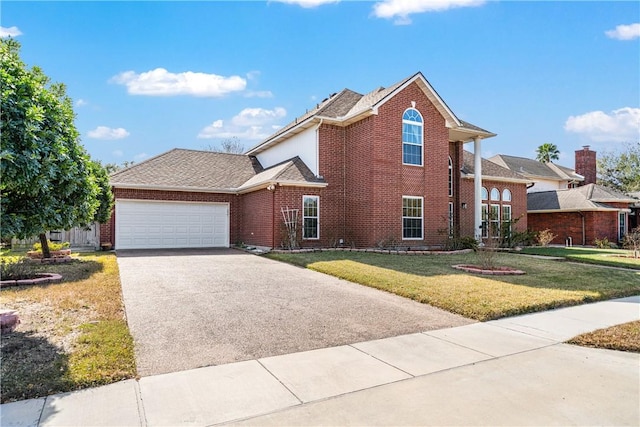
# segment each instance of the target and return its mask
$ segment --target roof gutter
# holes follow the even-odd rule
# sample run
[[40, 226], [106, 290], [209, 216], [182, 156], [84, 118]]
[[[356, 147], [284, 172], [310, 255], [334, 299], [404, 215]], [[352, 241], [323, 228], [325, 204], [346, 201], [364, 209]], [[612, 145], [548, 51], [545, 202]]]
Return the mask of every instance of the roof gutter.
[[544, 213], [573, 212], [577, 212], [582, 214], [582, 212], [631, 212], [631, 209], [617, 208], [605, 208], [601, 207], [597, 208], [588, 208], [587, 209], [583, 208], [579, 209], [575, 208], [555, 209], [531, 210], [528, 209], [527, 212], [529, 214]]
[[[521, 179], [517, 178], [499, 177], [494, 176], [482, 175], [483, 180], [503, 182], [517, 183], [522, 184], [528, 185], [533, 183], [529, 180]], [[471, 180], [475, 179], [473, 174], [464, 174], [461, 178]]]
[[313, 182], [291, 181], [286, 180], [282, 181], [276, 180], [269, 180], [261, 183], [246, 187], [241, 187], [237, 189], [236, 194], [244, 194], [248, 193], [269, 187], [270, 185], [281, 186], [305, 187], [306, 188], [323, 188], [328, 186], [328, 184], [323, 182]]
[[192, 192], [216, 193], [237, 194], [237, 189], [229, 188], [194, 187], [163, 186], [143, 184], [129, 184], [109, 183], [113, 188], [124, 189], [155, 190], [153, 191], [169, 191]]

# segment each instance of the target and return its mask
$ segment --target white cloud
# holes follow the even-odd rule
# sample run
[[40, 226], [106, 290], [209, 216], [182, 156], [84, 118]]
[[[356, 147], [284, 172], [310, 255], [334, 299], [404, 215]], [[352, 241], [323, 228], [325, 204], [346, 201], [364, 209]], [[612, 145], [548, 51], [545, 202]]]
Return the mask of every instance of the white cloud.
[[136, 95], [161, 96], [189, 95], [200, 97], [221, 97], [231, 92], [242, 91], [246, 88], [246, 79], [239, 76], [231, 76], [227, 77], [214, 74], [199, 73], [190, 71], [178, 73], [172, 73], [163, 68], [158, 68], [139, 74], [133, 71], [123, 72], [111, 78], [109, 82], [125, 85], [129, 94]]
[[97, 128], [88, 132], [87, 134], [89, 138], [105, 140], [117, 140], [125, 138], [131, 134], [123, 128], [111, 128], [104, 126], [98, 126]]
[[8, 27], [4, 27], [0, 26], [0, 36], [1, 38], [10, 37], [15, 37], [19, 36], [23, 34], [19, 29], [17, 26]]
[[454, 8], [479, 6], [484, 4], [486, 0], [384, 0], [373, 5], [373, 15], [379, 18], [384, 18], [388, 19], [395, 18], [394, 23], [397, 25], [406, 25], [411, 23], [410, 14], [429, 12], [435, 12], [442, 11]]
[[257, 140], [264, 139], [281, 127], [275, 123], [286, 116], [286, 110], [278, 106], [272, 110], [257, 108], [246, 108], [232, 118], [228, 123], [221, 119], [216, 120], [201, 130], [197, 136], [199, 139], [210, 139], [217, 138], [224, 139], [236, 137], [242, 140]]
[[118, 157], [122, 157], [124, 154], [125, 153], [121, 150], [114, 150], [112, 153], [113, 156]]
[[148, 154], [144, 152], [142, 153], [137, 154], [134, 156], [134, 160], [139, 162], [140, 161], [146, 159], [148, 156]]
[[275, 109], [271, 110], [259, 108], [245, 108], [238, 114], [232, 118], [232, 123], [237, 126], [253, 126], [270, 124], [286, 116], [286, 110], [281, 107], [276, 107]]
[[640, 108], [625, 107], [613, 111], [609, 114], [602, 111], [595, 111], [576, 116], [570, 116], [565, 123], [564, 129], [569, 132], [578, 133], [583, 135], [594, 142], [615, 142], [636, 141], [640, 136]]
[[337, 3], [341, 0], [272, 0], [272, 1], [289, 4], [293, 4], [298, 5], [304, 8], [313, 8], [321, 5], [333, 3]]
[[605, 31], [606, 36], [610, 38], [621, 40], [630, 40], [640, 37], [640, 23], [634, 23], [627, 25], [618, 25], [615, 29], [611, 30]]
[[89, 104], [88, 101], [87, 101], [83, 99], [79, 99], [75, 102], [75, 106], [78, 107], [80, 107], [85, 106]]
[[248, 98], [272, 98], [274, 94], [270, 91], [247, 91], [244, 96]]

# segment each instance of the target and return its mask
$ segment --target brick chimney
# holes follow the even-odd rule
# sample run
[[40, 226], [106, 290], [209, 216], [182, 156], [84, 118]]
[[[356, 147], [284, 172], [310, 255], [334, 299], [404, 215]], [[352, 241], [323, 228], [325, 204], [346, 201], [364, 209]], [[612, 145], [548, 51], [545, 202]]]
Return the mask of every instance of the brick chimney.
[[582, 150], [575, 150], [575, 172], [585, 177], [584, 182], [580, 185], [588, 185], [586, 184], [596, 183], [596, 152], [590, 150], [590, 146], [585, 145]]

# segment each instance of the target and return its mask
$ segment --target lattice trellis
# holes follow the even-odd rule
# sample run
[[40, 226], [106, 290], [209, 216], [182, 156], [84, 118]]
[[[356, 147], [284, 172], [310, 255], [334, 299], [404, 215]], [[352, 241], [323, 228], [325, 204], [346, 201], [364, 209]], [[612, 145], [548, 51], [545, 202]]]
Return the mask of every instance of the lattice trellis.
[[297, 247], [297, 232], [299, 213], [299, 209], [291, 209], [288, 207], [282, 207], [281, 211], [287, 232], [288, 242], [289, 249], [293, 249]]

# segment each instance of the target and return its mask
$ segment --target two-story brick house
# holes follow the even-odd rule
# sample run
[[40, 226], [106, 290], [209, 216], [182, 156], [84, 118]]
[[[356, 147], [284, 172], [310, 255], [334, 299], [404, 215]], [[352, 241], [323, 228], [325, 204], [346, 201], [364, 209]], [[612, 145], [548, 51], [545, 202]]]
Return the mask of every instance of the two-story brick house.
[[[256, 246], [279, 247], [285, 240], [284, 219], [297, 209], [300, 244], [304, 247], [342, 244], [369, 247], [392, 240], [408, 247], [440, 245], [449, 235], [481, 235], [482, 210], [497, 209], [499, 218], [524, 216], [526, 209], [526, 178], [463, 150], [464, 144], [474, 142], [474, 152], [479, 153], [481, 140], [496, 135], [457, 118], [420, 72], [387, 88], [379, 88], [365, 95], [346, 89], [331, 96], [242, 155], [236, 155], [176, 149], [116, 173], [111, 178], [117, 205], [110, 223], [102, 226], [103, 239], [118, 248], [191, 247], [224, 246], [240, 241]], [[526, 217], [518, 227], [526, 229]], [[487, 179], [484, 188], [480, 175]]]

